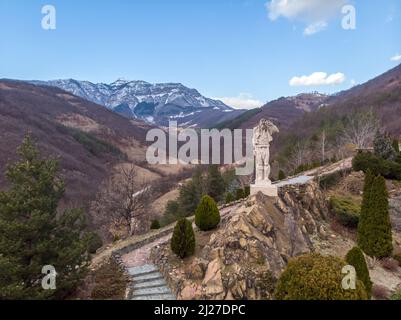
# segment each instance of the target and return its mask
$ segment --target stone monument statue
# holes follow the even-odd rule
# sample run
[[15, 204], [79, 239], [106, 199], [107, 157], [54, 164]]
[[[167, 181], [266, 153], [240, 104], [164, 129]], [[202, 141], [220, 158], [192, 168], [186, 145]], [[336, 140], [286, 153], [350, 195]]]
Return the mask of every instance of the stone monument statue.
[[253, 135], [253, 146], [255, 159], [256, 173], [255, 185], [251, 185], [251, 195], [261, 192], [269, 196], [275, 197], [278, 196], [277, 187], [273, 186], [269, 178], [271, 170], [270, 163], [270, 144], [273, 140], [273, 134], [279, 132], [279, 129], [271, 122], [267, 120], [262, 119], [259, 124], [254, 130]]

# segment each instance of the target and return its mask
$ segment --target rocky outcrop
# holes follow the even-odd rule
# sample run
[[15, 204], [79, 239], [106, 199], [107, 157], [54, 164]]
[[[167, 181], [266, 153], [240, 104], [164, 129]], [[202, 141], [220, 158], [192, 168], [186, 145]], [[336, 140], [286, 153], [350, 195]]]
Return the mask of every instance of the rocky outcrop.
[[[217, 230], [209, 234], [206, 244], [199, 248], [195, 257], [182, 261], [173, 256], [168, 243], [154, 248], [152, 254], [152, 259], [164, 274], [170, 286], [179, 299], [270, 299], [276, 280], [283, 270], [290, 258], [296, 256], [313, 251], [312, 237], [325, 237], [324, 221], [328, 212], [326, 201], [316, 184], [312, 182], [305, 185], [287, 186], [280, 189], [278, 198], [269, 198], [260, 193], [244, 201], [238, 209], [225, 217]], [[202, 237], [208, 235], [197, 230], [197, 236]]]

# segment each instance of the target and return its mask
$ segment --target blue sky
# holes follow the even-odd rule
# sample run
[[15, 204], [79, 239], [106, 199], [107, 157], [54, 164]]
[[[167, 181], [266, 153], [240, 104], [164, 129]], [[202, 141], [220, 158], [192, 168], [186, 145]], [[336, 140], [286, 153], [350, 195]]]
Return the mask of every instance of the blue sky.
[[[0, 0], [0, 78], [48, 80], [58, 78], [72, 78], [97, 82], [112, 82], [121, 77], [133, 80], [143, 80], [151, 82], [180, 82], [187, 86], [195, 88], [208, 97], [219, 97], [232, 104], [250, 108], [266, 101], [303, 92], [317, 91], [331, 93], [345, 89], [368, 80], [399, 64], [401, 60], [401, 0], [324, 0], [97, 0], [45, 0]], [[56, 8], [56, 30], [45, 30], [41, 28], [42, 7], [49, 4]], [[340, 9], [347, 4], [352, 4], [356, 11], [356, 30], [344, 30], [341, 26], [343, 16]]]

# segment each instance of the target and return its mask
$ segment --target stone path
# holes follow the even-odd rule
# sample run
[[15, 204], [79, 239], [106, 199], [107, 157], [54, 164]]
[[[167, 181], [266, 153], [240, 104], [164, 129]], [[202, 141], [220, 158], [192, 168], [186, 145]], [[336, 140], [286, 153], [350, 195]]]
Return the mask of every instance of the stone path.
[[128, 271], [132, 279], [132, 282], [128, 298], [131, 300], [175, 300], [175, 296], [173, 295], [171, 291], [168, 287], [162, 275], [159, 271], [156, 266], [152, 265], [144, 265], [142, 266], [129, 268]]
[[336, 163], [317, 168], [304, 172], [302, 175], [294, 177], [274, 183], [272, 184], [278, 187], [283, 187], [289, 185], [294, 185], [305, 184], [312, 180], [317, 176], [323, 176], [327, 175], [343, 170], [352, 168], [352, 158], [348, 158]]
[[312, 176], [300, 176], [286, 180], [277, 182], [272, 184], [278, 187], [282, 187], [284, 186], [291, 185], [304, 184], [314, 179], [314, 177]]
[[[129, 300], [175, 300], [175, 298], [158, 269], [152, 262], [149, 257], [152, 248], [156, 246], [169, 241], [172, 236], [172, 231], [171, 233], [155, 240], [132, 251], [122, 256], [122, 261], [131, 278], [131, 285], [129, 295]], [[220, 213], [222, 218], [227, 216], [234, 211], [236, 211], [239, 205], [235, 205], [222, 209]]]
[[123, 256], [122, 255], [122, 260], [126, 268], [131, 268], [138, 267], [152, 263], [149, 260], [149, 254], [152, 248], [168, 241], [171, 239], [172, 234], [168, 235], [163, 237], [141, 247]]

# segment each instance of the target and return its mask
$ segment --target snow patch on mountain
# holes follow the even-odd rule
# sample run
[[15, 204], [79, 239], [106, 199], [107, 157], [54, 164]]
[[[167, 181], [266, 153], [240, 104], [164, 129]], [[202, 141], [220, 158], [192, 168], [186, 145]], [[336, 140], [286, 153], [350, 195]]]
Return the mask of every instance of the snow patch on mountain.
[[208, 98], [203, 96], [195, 89], [191, 89], [179, 83], [167, 83], [153, 84], [143, 81], [132, 81], [121, 79], [109, 84], [103, 83], [94, 83], [87, 81], [80, 81], [72, 79], [65, 80], [37, 81], [31, 81], [32, 84], [57, 87], [68, 92], [85, 99], [104, 106], [127, 117], [140, 119], [151, 124], [165, 125], [169, 119], [179, 119], [183, 118], [183, 122], [188, 122], [191, 117], [196, 117], [206, 123], [211, 122], [215, 119], [223, 119], [223, 115], [234, 111], [234, 109], [226, 105], [222, 101]]

